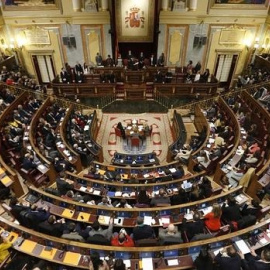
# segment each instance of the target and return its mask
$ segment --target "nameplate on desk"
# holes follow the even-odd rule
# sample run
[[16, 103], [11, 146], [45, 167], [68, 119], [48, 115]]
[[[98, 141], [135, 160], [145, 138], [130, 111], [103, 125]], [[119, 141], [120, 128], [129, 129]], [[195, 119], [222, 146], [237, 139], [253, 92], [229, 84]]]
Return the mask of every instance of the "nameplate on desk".
[[167, 259], [166, 262], [167, 265], [170, 266], [175, 266], [179, 265], [178, 259]]
[[81, 186], [79, 190], [83, 192], [85, 192], [87, 189], [87, 187]]

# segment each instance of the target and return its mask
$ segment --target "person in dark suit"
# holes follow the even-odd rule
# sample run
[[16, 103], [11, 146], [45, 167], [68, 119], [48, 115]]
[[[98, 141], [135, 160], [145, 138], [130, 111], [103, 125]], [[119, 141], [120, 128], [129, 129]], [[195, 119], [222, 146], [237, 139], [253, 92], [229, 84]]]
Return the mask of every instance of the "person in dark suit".
[[69, 83], [69, 77], [67, 71], [63, 68], [62, 67], [60, 74], [61, 79], [63, 83]]
[[141, 216], [137, 217], [137, 223], [133, 230], [133, 238], [135, 241], [143, 239], [147, 239], [154, 238], [155, 236], [155, 234], [153, 228], [149, 225], [144, 224], [143, 221], [144, 221], [143, 217], [139, 217]]
[[63, 173], [62, 171], [56, 179], [57, 191], [58, 189], [59, 195], [65, 195], [67, 192], [68, 191], [73, 189], [74, 187], [74, 185], [66, 181], [64, 177], [65, 177], [64, 171]]
[[9, 206], [11, 207], [11, 211], [10, 211], [12, 215], [13, 215], [15, 219], [19, 221], [20, 225], [22, 223], [21, 220], [20, 212], [21, 213], [23, 211], [27, 211], [29, 210], [29, 206], [26, 206], [20, 203], [19, 202], [17, 198], [16, 197], [12, 197], [10, 201]]
[[26, 154], [25, 155], [25, 156], [23, 160], [22, 168], [26, 170], [28, 170], [33, 169], [37, 167], [37, 165], [34, 161], [34, 157], [28, 153]]
[[114, 65], [114, 62], [112, 58], [111, 59], [111, 55], [108, 55], [107, 59], [105, 60], [106, 64], [106, 66], [111, 67]]
[[221, 218], [227, 221], [236, 221], [240, 220], [242, 216], [241, 217], [241, 212], [240, 207], [236, 202], [235, 198], [231, 196], [228, 196], [227, 201], [228, 206], [227, 207], [225, 202], [222, 206], [222, 214]]
[[[245, 270], [269, 270], [270, 268], [270, 250], [268, 247], [261, 252], [261, 256], [257, 255], [253, 249], [251, 249], [251, 251], [250, 256], [245, 257], [243, 253], [239, 252], [239, 254], [242, 260], [242, 269]], [[229, 268], [227, 269], [231, 269], [233, 268]]]
[[113, 71], [112, 69], [108, 75], [107, 74], [107, 79], [108, 83], [115, 83], [115, 76], [113, 72]]
[[65, 228], [65, 227], [64, 223], [61, 223], [65, 220], [56, 220], [56, 218], [54, 215], [50, 215], [47, 220], [41, 222], [38, 226], [38, 230], [42, 233], [57, 237], [61, 237]]
[[209, 253], [208, 249], [204, 245], [200, 251], [200, 252], [199, 256], [195, 259], [194, 264], [195, 265], [197, 270], [214, 270], [214, 265], [212, 257]]
[[193, 222], [186, 222], [185, 218], [182, 224], [182, 231], [186, 233], [187, 237], [191, 242], [193, 238], [196, 235], [203, 234], [204, 232], [204, 223], [199, 212], [195, 212], [193, 215]]
[[162, 83], [163, 81], [163, 76], [160, 70], [158, 70], [157, 74], [155, 76], [155, 82], [158, 83]]
[[[216, 257], [215, 258], [215, 263], [216, 261], [219, 265], [221, 270], [229, 270], [227, 269], [234, 270], [241, 270], [241, 263], [242, 259], [241, 258], [234, 247], [233, 246], [229, 246], [224, 250], [220, 251]], [[253, 270], [255, 269], [253, 268], [252, 268]]]
[[78, 74], [79, 72], [83, 73], [83, 68], [81, 64], [77, 61], [75, 67], [75, 73]]
[[145, 65], [145, 61], [144, 63], [145, 58], [143, 52], [141, 52], [138, 61], [139, 59], [138, 67], [139, 69], [143, 69]]
[[156, 63], [156, 58], [153, 53], [152, 55], [151, 53], [150, 60], [150, 65], [152, 66], [156, 66], [157, 62]]
[[117, 127], [121, 132], [122, 138], [125, 139], [126, 137], [125, 131], [121, 122], [118, 122]]
[[259, 215], [262, 208], [262, 206], [260, 206], [260, 204], [258, 200], [254, 199], [251, 202], [251, 204], [245, 204], [242, 209], [241, 212], [242, 215], [245, 216], [252, 215], [258, 217], [258, 215]]
[[170, 197], [168, 197], [166, 192], [165, 189], [161, 188], [159, 190], [158, 196], [157, 194], [154, 198], [153, 197], [150, 203], [151, 206], [156, 206], [160, 204], [166, 204], [170, 205], [171, 204], [170, 199]]

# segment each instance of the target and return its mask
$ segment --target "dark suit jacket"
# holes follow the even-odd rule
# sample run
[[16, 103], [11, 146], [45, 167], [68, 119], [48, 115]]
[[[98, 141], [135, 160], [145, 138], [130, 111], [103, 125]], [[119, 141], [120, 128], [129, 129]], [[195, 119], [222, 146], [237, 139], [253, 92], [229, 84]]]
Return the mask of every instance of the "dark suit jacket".
[[39, 231], [46, 234], [57, 237], [61, 237], [62, 233], [63, 235], [64, 228], [65, 228], [63, 224], [59, 223], [51, 224], [46, 220], [46, 221], [41, 222], [38, 226]]
[[220, 269], [223, 270], [229, 270], [227, 269], [234, 270], [241, 270], [241, 259], [239, 255], [238, 254], [234, 257], [221, 256], [223, 255], [220, 253], [215, 257], [215, 261], [220, 265]]
[[189, 222], [185, 224], [183, 228], [186, 232], [188, 239], [191, 240], [195, 235], [199, 234], [204, 233], [204, 222], [202, 220], [198, 220], [200, 221]]
[[153, 228], [149, 225], [145, 225], [139, 226], [134, 227], [133, 232], [133, 239], [136, 241], [142, 239], [147, 239], [152, 238], [154, 237], [154, 233]]
[[270, 263], [266, 263], [262, 261], [261, 261], [259, 256], [253, 257], [255, 256], [249, 255], [251, 256], [247, 259], [249, 260], [243, 260], [242, 265], [243, 270], [269, 270], [270, 268]]
[[232, 206], [222, 207], [222, 219], [224, 219], [230, 221], [237, 221], [241, 219], [241, 214], [239, 205], [234, 205]]
[[72, 190], [74, 186], [72, 185], [74, 184], [70, 184], [68, 183], [64, 180], [59, 177], [57, 177], [56, 182], [58, 191], [60, 195], [64, 195], [68, 192], [66, 191]]

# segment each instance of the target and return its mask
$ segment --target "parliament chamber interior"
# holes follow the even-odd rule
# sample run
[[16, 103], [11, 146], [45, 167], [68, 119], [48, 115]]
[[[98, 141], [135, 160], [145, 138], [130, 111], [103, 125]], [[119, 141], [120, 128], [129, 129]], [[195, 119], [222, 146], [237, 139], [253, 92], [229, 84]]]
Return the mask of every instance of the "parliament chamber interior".
[[108, 270], [194, 269], [203, 270], [270, 270], [270, 184], [270, 47], [269, 0], [44, 0], [1, 0], [0, 33], [0, 269], [17, 270], [75, 269]]

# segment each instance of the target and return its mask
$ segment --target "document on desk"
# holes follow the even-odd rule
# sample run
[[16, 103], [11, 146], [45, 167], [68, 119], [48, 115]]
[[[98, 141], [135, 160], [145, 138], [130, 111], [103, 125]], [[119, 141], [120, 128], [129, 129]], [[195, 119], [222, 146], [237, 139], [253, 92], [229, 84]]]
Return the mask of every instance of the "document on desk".
[[244, 254], [250, 253], [250, 249], [244, 240], [239, 240], [235, 242], [236, 248]]
[[150, 216], [144, 216], [144, 224], [146, 225], [150, 225], [151, 227], [152, 223], [152, 217]]
[[210, 207], [207, 207], [203, 209], [200, 210], [203, 212], [204, 216], [205, 215], [211, 212], [212, 210], [212, 206], [208, 206]]
[[127, 269], [131, 267], [131, 261], [129, 260], [123, 260], [124, 263]]
[[151, 258], [142, 258], [142, 266], [143, 270], [153, 270], [153, 259]]

